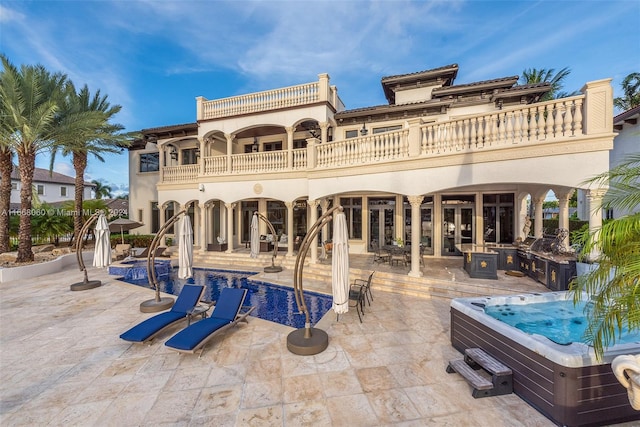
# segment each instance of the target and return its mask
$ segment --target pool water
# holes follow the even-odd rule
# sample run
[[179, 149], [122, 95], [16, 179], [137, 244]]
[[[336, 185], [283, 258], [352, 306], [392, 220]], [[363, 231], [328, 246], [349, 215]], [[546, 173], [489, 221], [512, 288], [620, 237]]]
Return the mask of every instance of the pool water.
[[[584, 336], [587, 326], [585, 311], [589, 305], [582, 300], [576, 304], [571, 300], [559, 300], [555, 301], [523, 304], [500, 304], [484, 306], [485, 313], [492, 317], [530, 334], [538, 334], [546, 337], [555, 343], [566, 345], [576, 342], [587, 343]], [[640, 332], [629, 333], [624, 328], [620, 338], [616, 338], [617, 343], [631, 343], [640, 341]]]
[[[193, 278], [187, 279], [177, 279], [177, 267], [168, 274], [159, 274], [158, 281], [161, 291], [177, 296], [185, 283], [205, 284], [203, 300], [216, 301], [219, 297], [220, 291], [226, 287], [233, 287], [247, 289], [248, 291], [244, 304], [256, 307], [251, 315], [266, 320], [297, 328], [305, 327], [305, 315], [299, 313], [294, 294], [293, 289], [264, 282], [248, 280], [249, 276], [255, 275], [255, 272], [248, 272], [193, 268]], [[312, 325], [316, 324], [332, 306], [332, 296], [305, 291], [305, 300]], [[148, 286], [148, 281], [145, 274], [145, 278], [123, 278], [122, 281], [142, 286]]]

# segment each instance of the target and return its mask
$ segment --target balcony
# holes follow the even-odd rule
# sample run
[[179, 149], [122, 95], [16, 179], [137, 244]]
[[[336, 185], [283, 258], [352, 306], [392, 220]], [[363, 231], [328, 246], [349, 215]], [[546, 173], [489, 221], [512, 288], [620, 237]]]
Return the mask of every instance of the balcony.
[[[235, 176], [259, 174], [284, 174], [303, 171], [308, 173], [332, 169], [339, 173], [349, 173], [348, 168], [387, 164], [391, 169], [396, 164], [410, 160], [420, 160], [420, 167], [429, 167], [429, 160], [443, 157], [501, 150], [511, 150], [527, 146], [574, 143], [583, 144], [588, 138], [612, 134], [611, 118], [605, 112], [609, 110], [611, 89], [608, 79], [587, 84], [585, 94], [546, 102], [506, 108], [486, 113], [440, 121], [424, 123], [429, 117], [407, 121], [400, 130], [319, 144], [318, 140], [309, 139], [307, 148], [299, 149], [206, 157], [199, 160], [205, 164], [163, 167], [161, 183], [192, 183], [201, 178], [216, 176]], [[233, 102], [220, 100], [204, 103], [202, 113], [205, 117], [214, 117], [219, 114], [266, 111], [291, 102], [313, 102], [320, 96], [316, 83], [301, 86], [234, 98]], [[588, 91], [593, 84], [592, 94]]]

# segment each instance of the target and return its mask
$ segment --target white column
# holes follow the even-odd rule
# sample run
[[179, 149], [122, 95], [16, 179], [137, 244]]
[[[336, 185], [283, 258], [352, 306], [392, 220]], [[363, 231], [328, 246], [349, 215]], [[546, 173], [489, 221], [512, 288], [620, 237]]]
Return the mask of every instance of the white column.
[[[308, 229], [315, 224], [318, 219], [317, 209], [319, 202], [316, 200], [310, 200], [307, 202], [307, 206], [310, 211], [310, 216]], [[311, 256], [310, 263], [313, 264], [317, 263], [318, 258], [318, 254], [317, 235], [310, 244]]]
[[227, 173], [231, 173], [232, 171], [232, 158], [231, 158], [233, 150], [233, 140], [235, 136], [234, 134], [230, 134], [224, 133], [227, 143], [227, 151], [226, 155], [227, 165]]
[[533, 200], [535, 209], [534, 217], [534, 237], [539, 238], [543, 237], [544, 232], [543, 227], [543, 205], [545, 198], [544, 196], [540, 197], [537, 197]]
[[294, 224], [293, 218], [294, 206], [295, 202], [284, 202], [287, 209], [287, 256], [293, 256], [294, 248], [294, 230], [293, 232]]
[[[323, 215], [327, 212], [329, 205], [329, 199], [325, 198], [323, 198], [320, 203], [322, 214]], [[322, 227], [321, 234], [321, 240], [323, 244], [327, 239], [328, 237], [328, 225], [326, 225]]]
[[411, 269], [408, 275], [414, 277], [422, 277], [420, 258], [421, 215], [420, 210], [423, 199], [423, 196], [409, 196], [408, 199], [411, 206], [411, 259]]
[[159, 178], [159, 182], [163, 182], [163, 178], [164, 158], [164, 147], [162, 146], [158, 143], [157, 145], [159, 152], [159, 173], [160, 171]]
[[293, 127], [285, 127], [285, 128], [287, 135], [287, 167], [289, 170], [293, 169], [293, 150], [294, 132], [295, 128]]
[[[569, 231], [569, 202], [571, 197], [573, 193], [573, 189], [567, 193], [560, 193], [556, 192], [559, 202], [559, 228]], [[568, 249], [569, 243], [568, 236], [562, 243], [565, 250]]]
[[[587, 197], [589, 205], [589, 210], [590, 214], [589, 219], [589, 233], [593, 235], [596, 242], [598, 241], [602, 225], [602, 198], [607, 190], [604, 189], [595, 189], [587, 191]], [[600, 257], [601, 254], [600, 247], [596, 246], [591, 252], [588, 257], [591, 260], [595, 260]]]
[[[483, 197], [481, 192], [476, 192], [475, 195], [475, 226], [475, 244], [483, 245], [485, 240], [484, 235]], [[498, 236], [496, 236], [496, 241], [498, 240]], [[496, 213], [499, 214], [499, 212]]]
[[203, 255], [205, 253], [207, 248], [206, 229], [206, 206], [203, 202], [198, 202], [197, 207], [194, 211], [199, 223], [198, 236], [199, 243], [200, 247], [200, 251]]
[[328, 142], [328, 131], [329, 123], [327, 122], [320, 122], [319, 124], [321, 131], [321, 143], [323, 143], [323, 144]]
[[437, 257], [442, 256], [442, 243], [443, 239], [442, 220], [442, 195], [438, 193], [433, 195], [433, 204], [432, 243], [434, 256]]
[[233, 253], [234, 246], [233, 231], [233, 211], [237, 203], [224, 203], [227, 211], [227, 240], [228, 246], [227, 253]]

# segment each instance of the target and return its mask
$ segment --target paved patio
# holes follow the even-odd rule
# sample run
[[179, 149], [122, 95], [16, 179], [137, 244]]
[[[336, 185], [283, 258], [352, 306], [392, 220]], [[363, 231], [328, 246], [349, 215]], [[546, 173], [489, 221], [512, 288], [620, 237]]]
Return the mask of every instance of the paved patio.
[[448, 360], [461, 356], [449, 343], [449, 302], [373, 290], [375, 299], [361, 324], [353, 310], [338, 321], [330, 311], [317, 326], [329, 333], [329, 349], [316, 356], [296, 356], [286, 349], [286, 337], [294, 329], [252, 317], [248, 323], [232, 329], [211, 342], [201, 358], [169, 351], [163, 344], [173, 333], [164, 334], [151, 345], [133, 345], [118, 338], [119, 334], [150, 315], [139, 312], [139, 303], [152, 297], [152, 290], [120, 282], [100, 270], [89, 268], [89, 279], [102, 279], [103, 287], [72, 293], [68, 285], [82, 280], [82, 273], [75, 268], [41, 278], [0, 284], [0, 425], [171, 426], [330, 426], [550, 426], [554, 425], [514, 394], [474, 400], [469, 386], [456, 374], [445, 373]]

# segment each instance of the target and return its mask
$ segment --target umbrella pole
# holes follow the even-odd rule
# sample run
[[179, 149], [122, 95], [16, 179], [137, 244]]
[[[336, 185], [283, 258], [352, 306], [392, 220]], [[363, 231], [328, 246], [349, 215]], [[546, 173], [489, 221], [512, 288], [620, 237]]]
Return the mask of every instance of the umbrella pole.
[[82, 252], [83, 242], [83, 237], [93, 222], [95, 222], [99, 216], [101, 212], [96, 212], [89, 218], [83, 226], [76, 242], [76, 255], [79, 267], [79, 268], [84, 274], [84, 281], [70, 285], [70, 291], [76, 291], [87, 290], [101, 286], [101, 280], [95, 280], [89, 281], [86, 267], [84, 263]]
[[328, 346], [328, 334], [324, 331], [320, 329], [311, 327], [310, 318], [304, 297], [304, 293], [302, 283], [302, 276], [304, 261], [311, 244], [316, 243], [316, 237], [321, 229], [333, 219], [332, 216], [335, 210], [343, 210], [342, 206], [337, 206], [330, 209], [318, 219], [309, 230], [302, 242], [296, 260], [294, 274], [294, 293], [298, 307], [305, 315], [305, 327], [296, 330], [290, 333], [287, 337], [287, 347], [290, 352], [299, 355], [314, 355], [323, 352]]

